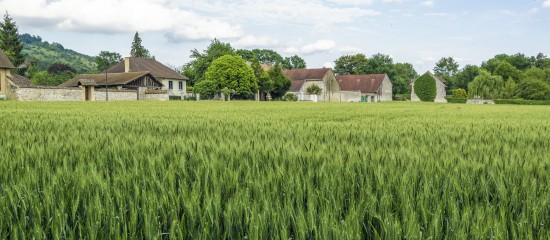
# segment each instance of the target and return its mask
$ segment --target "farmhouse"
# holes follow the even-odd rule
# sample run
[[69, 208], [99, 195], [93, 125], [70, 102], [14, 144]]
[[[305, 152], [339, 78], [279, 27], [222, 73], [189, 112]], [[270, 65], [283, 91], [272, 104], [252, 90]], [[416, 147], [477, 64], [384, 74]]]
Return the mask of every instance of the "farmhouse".
[[[427, 76], [431, 77], [436, 84], [436, 96], [434, 102], [446, 103], [447, 101], [445, 97], [446, 97], [446, 83], [447, 83], [443, 78], [436, 76], [435, 76], [430, 72], [429, 71], [420, 77]], [[411, 101], [421, 101], [421, 99], [416, 95], [414, 87], [415, 83], [418, 78], [417, 78], [410, 83], [411, 89]]]
[[188, 78], [173, 70], [159, 62], [154, 59], [134, 57], [128, 57], [114, 66], [107, 70], [108, 73], [127, 73], [148, 72], [157, 80], [161, 83], [162, 89], [167, 91], [170, 96], [180, 96], [186, 94], [186, 82]]
[[[285, 70], [284, 73], [291, 81], [291, 86], [288, 92], [297, 95], [300, 101], [310, 101], [333, 102], [340, 102], [340, 96], [337, 96], [340, 91], [340, 87], [331, 68], [322, 68], [320, 69], [303, 69]], [[309, 94], [306, 90], [314, 85], [321, 89], [321, 93], [318, 95]]]
[[336, 77], [340, 85], [341, 91], [356, 92], [361, 92], [361, 102], [373, 102], [388, 101], [392, 101], [392, 84], [387, 74], [371, 74], [367, 75], [340, 75]]

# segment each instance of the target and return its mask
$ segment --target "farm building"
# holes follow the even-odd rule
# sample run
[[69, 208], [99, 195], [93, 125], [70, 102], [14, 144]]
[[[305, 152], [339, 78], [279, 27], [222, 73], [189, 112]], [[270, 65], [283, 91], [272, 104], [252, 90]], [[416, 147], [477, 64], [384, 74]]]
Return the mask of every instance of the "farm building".
[[[434, 102], [446, 103], [447, 101], [445, 97], [446, 97], [446, 83], [447, 83], [443, 78], [436, 76], [434, 76], [431, 72], [427, 71], [423, 76], [427, 75], [431, 77], [436, 84], [436, 96]], [[411, 89], [411, 101], [421, 101], [420, 99], [416, 94], [414, 89], [414, 85], [416, 81], [418, 78], [414, 80], [410, 83]]]
[[[339, 102], [341, 97], [337, 96], [340, 91], [340, 87], [331, 68], [322, 68], [320, 69], [303, 69], [285, 70], [284, 73], [291, 81], [291, 86], [288, 92], [297, 95], [300, 101], [309, 101], [332, 102]], [[318, 95], [308, 94], [307, 89], [315, 85], [321, 89], [321, 94]]]
[[157, 80], [162, 84], [162, 90], [166, 90], [170, 96], [181, 96], [186, 94], [186, 82], [188, 78], [173, 70], [159, 62], [154, 59], [143, 58], [135, 57], [128, 57], [114, 66], [107, 70], [108, 73], [125, 73], [148, 72]]
[[392, 101], [392, 84], [387, 74], [370, 74], [368, 75], [340, 75], [336, 77], [340, 85], [341, 91], [356, 92], [361, 92], [361, 102], [371, 102]]

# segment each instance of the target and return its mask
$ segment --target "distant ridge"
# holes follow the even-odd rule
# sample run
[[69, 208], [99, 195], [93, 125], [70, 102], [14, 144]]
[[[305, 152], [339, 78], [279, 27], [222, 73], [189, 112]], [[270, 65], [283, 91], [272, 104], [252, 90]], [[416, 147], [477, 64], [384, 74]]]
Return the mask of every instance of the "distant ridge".
[[39, 69], [40, 70], [47, 70], [48, 67], [54, 63], [63, 63], [68, 65], [75, 69], [79, 73], [93, 73], [97, 72], [96, 65], [94, 61], [94, 57], [79, 53], [73, 50], [65, 49], [62, 44], [53, 42], [51, 43], [42, 40], [41, 36], [36, 36], [25, 33], [19, 36], [24, 45], [23, 53], [28, 61], [25, 62], [34, 62]]

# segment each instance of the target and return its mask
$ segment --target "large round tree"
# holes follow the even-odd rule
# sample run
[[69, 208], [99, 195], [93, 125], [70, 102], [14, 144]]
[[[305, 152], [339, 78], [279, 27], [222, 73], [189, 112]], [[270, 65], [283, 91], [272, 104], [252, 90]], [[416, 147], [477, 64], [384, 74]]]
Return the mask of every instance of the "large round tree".
[[212, 62], [211, 66], [208, 69], [205, 74], [205, 81], [212, 82], [218, 87], [218, 92], [225, 88], [231, 90], [237, 98], [246, 99], [252, 98], [258, 87], [257, 80], [252, 69], [249, 67], [241, 57], [228, 55], [225, 55]]
[[428, 102], [432, 102], [435, 100], [437, 93], [437, 88], [434, 77], [429, 73], [427, 73], [418, 78], [414, 83], [414, 93], [418, 96], [421, 101]]

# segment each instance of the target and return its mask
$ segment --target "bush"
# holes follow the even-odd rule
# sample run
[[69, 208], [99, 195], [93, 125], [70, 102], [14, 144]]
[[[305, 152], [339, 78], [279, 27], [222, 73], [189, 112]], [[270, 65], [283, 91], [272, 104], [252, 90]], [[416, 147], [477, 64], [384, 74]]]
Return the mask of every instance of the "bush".
[[181, 96], [169, 96], [169, 100], [182, 100]]
[[550, 100], [550, 86], [544, 82], [540, 80], [536, 79], [525, 79], [517, 85], [515, 90], [516, 92], [516, 96], [524, 99], [535, 100]]
[[288, 93], [286, 94], [282, 97], [283, 102], [284, 101], [298, 101], [298, 96], [294, 94], [290, 93]]
[[395, 94], [394, 96], [394, 100], [397, 101], [406, 101], [411, 99], [411, 94]]
[[493, 101], [495, 101], [495, 104], [505, 104], [524, 105], [550, 105], [550, 100], [534, 100], [516, 99], [497, 99]]
[[193, 95], [194, 96], [191, 96], [185, 97], [185, 100], [190, 101], [196, 101], [197, 99], [197, 97]]
[[467, 98], [467, 93], [465, 89], [459, 88], [454, 90], [453, 89], [453, 93], [452, 97], [454, 98], [465, 99]]
[[310, 95], [320, 95], [322, 91], [322, 90], [318, 85], [314, 84], [310, 86], [306, 89], [306, 93]]
[[450, 103], [463, 103], [463, 104], [467, 102], [468, 99], [466, 98], [460, 98], [450, 97], [446, 97], [446, 98], [449, 104]]
[[434, 102], [437, 92], [437, 88], [436, 83], [434, 78], [430, 73], [426, 73], [415, 81], [414, 84], [414, 91], [421, 101], [430, 102]]

